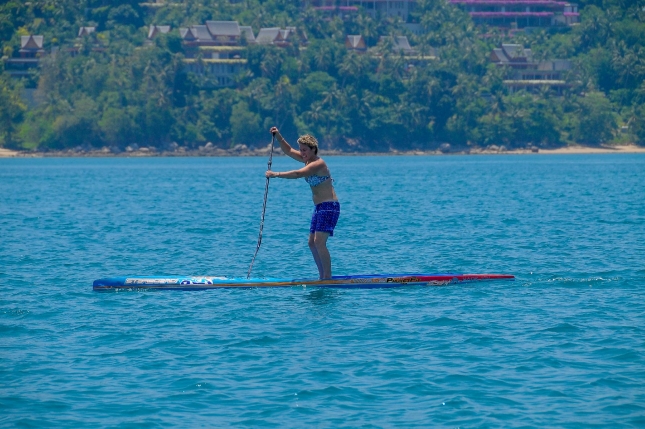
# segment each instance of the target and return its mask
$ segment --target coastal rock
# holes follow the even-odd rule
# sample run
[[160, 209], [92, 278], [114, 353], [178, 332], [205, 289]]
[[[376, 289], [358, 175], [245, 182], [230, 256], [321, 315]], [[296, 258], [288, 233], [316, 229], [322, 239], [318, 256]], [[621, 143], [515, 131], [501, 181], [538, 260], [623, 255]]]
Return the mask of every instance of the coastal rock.
[[270, 153], [271, 151], [271, 144], [269, 144], [265, 147], [256, 148], [254, 151], [256, 155], [265, 155]]
[[248, 148], [246, 145], [242, 144], [238, 144], [234, 146], [229, 150], [239, 152], [248, 150]]
[[203, 146], [199, 146], [198, 149], [199, 152], [203, 152], [210, 153], [215, 149], [214, 145], [210, 142], [207, 143], [207, 144]]
[[444, 143], [439, 146], [439, 150], [443, 153], [445, 153], [450, 152], [451, 148], [451, 145], [448, 143]]
[[247, 146], [243, 144], [236, 144], [236, 145], [229, 149], [228, 152], [230, 155], [239, 156], [247, 156], [251, 154], [251, 153]]

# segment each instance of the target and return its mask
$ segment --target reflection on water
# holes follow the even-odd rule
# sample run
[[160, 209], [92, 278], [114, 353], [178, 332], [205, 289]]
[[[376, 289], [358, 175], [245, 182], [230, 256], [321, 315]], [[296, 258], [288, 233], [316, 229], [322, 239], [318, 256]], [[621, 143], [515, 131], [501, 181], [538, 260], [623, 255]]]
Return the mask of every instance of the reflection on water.
[[340, 289], [322, 288], [313, 288], [315, 289], [308, 290], [303, 296], [306, 300], [316, 305], [328, 305], [339, 301], [341, 297], [344, 293]]

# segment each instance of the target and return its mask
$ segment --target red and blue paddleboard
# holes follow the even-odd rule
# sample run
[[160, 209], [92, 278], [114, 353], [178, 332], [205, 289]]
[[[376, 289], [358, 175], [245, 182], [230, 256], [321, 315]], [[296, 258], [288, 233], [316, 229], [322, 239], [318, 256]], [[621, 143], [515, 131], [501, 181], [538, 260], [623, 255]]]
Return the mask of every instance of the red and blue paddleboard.
[[210, 276], [139, 276], [107, 278], [95, 280], [93, 284], [93, 291], [109, 291], [141, 289], [152, 290], [183, 290], [187, 291], [229, 288], [258, 288], [303, 286], [308, 287], [331, 288], [388, 288], [417, 285], [422, 286], [440, 286], [452, 284], [501, 280], [515, 280], [514, 275], [498, 274], [474, 274], [439, 273], [435, 274], [384, 274], [337, 276], [325, 280], [313, 279], [279, 279], [273, 278], [255, 279], [233, 278]]

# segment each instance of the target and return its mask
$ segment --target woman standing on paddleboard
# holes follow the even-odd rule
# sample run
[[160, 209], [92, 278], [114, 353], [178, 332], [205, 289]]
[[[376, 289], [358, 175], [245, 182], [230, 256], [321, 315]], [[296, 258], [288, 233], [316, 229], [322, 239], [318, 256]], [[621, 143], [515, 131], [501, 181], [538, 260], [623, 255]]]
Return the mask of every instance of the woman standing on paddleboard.
[[308, 244], [318, 268], [320, 279], [328, 279], [332, 277], [331, 262], [331, 257], [326, 245], [328, 237], [332, 236], [340, 214], [340, 206], [332, 182], [331, 174], [324, 160], [318, 156], [318, 142], [312, 135], [301, 136], [298, 140], [299, 150], [293, 149], [281, 135], [275, 126], [270, 131], [277, 139], [283, 152], [290, 157], [305, 164], [303, 168], [296, 170], [280, 172], [268, 171], [264, 174], [269, 178], [276, 178], [293, 179], [304, 178], [310, 186], [315, 207], [311, 220]]

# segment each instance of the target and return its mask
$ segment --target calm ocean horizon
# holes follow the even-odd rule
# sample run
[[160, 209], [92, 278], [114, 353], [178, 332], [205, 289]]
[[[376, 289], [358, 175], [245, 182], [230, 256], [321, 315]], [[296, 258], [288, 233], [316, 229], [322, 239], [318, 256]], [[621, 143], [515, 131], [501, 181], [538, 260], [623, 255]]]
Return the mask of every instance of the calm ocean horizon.
[[[0, 427], [322, 427], [491, 427], [645, 427], [645, 154], [606, 155], [336, 156], [326, 158], [341, 205], [341, 218], [329, 243], [335, 275], [424, 272], [513, 273], [517, 280], [434, 287], [341, 290], [309, 288], [93, 293], [91, 281], [103, 277], [134, 275], [180, 275], [245, 276], [256, 246], [262, 208], [266, 158], [21, 158], [0, 160]], [[253, 268], [253, 277], [303, 278], [318, 275], [306, 242], [313, 203], [308, 185], [302, 180], [273, 180], [270, 185], [262, 245]], [[277, 156], [272, 169], [281, 171], [299, 168], [295, 161]]]

